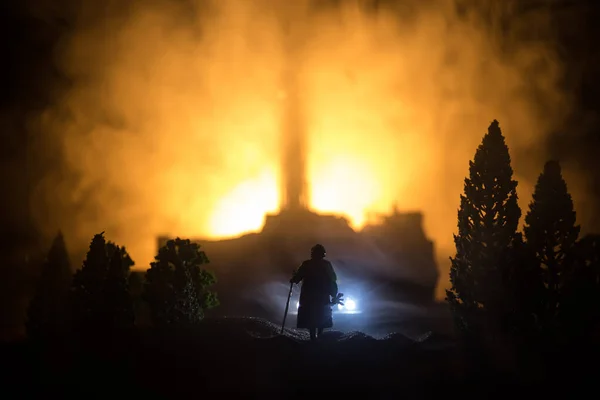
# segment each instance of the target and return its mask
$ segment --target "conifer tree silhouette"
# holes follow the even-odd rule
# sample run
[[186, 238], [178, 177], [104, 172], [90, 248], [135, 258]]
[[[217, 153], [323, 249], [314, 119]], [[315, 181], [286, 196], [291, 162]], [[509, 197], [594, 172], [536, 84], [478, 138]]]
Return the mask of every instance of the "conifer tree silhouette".
[[542, 269], [543, 280], [546, 290], [544, 309], [541, 317], [545, 332], [549, 332], [557, 329], [559, 309], [566, 277], [573, 265], [572, 254], [580, 232], [580, 228], [576, 223], [576, 217], [571, 196], [568, 191], [566, 182], [563, 178], [560, 165], [555, 161], [548, 161], [538, 179], [528, 213], [525, 218], [524, 234], [528, 245], [534, 253]]
[[516, 231], [521, 214], [517, 201], [516, 182], [513, 178], [510, 154], [498, 122], [494, 119], [475, 154], [474, 160], [469, 163], [469, 177], [465, 179], [464, 194], [460, 198], [460, 208], [458, 212], [458, 234], [454, 235], [456, 255], [450, 259], [452, 263], [450, 273], [451, 289], [446, 291], [448, 301], [454, 314], [457, 325], [464, 333], [475, 334], [492, 318], [500, 318], [506, 306], [504, 280], [507, 274], [507, 255], [516, 235]]
[[107, 332], [131, 328], [134, 322], [133, 305], [128, 283], [131, 267], [135, 264], [125, 249], [118, 246], [114, 243], [105, 241], [103, 232], [94, 236], [82, 268], [75, 273], [72, 284], [70, 298], [73, 326], [76, 331], [84, 335], [92, 334], [101, 335]]
[[91, 242], [86, 258], [83, 262], [83, 266], [74, 275], [71, 290], [71, 300], [73, 328], [81, 333], [85, 334], [102, 329], [105, 312], [104, 307], [104, 284], [108, 273], [109, 261], [104, 233], [103, 232], [94, 236]]
[[67, 301], [72, 275], [68, 254], [63, 236], [60, 231], [55, 238], [50, 249], [42, 269], [42, 273], [36, 291], [28, 309], [26, 325], [28, 336], [35, 339], [53, 338], [65, 332], [68, 322]]

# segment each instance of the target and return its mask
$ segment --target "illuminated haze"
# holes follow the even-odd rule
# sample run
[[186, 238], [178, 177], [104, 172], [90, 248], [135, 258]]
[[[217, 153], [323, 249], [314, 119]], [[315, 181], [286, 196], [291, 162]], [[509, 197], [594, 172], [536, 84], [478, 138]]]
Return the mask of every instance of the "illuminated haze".
[[[41, 123], [49, 137], [60, 138], [67, 165], [40, 184], [35, 199], [49, 210], [38, 214], [38, 222], [49, 234], [62, 227], [71, 246], [84, 249], [93, 234], [105, 230], [108, 238], [126, 246], [141, 268], [154, 256], [156, 235], [224, 237], [260, 229], [265, 213], [279, 209], [280, 134], [287, 91], [283, 73], [291, 58], [296, 66], [307, 145], [307, 178], [310, 206], [316, 210], [345, 213], [357, 229], [365, 223], [365, 212], [388, 212], [395, 203], [402, 210], [423, 210], [426, 232], [436, 243], [444, 285], [456, 222], [456, 212], [468, 163], [492, 119], [498, 119], [511, 149], [523, 208], [530, 199], [532, 181], [541, 169], [543, 135], [561, 122], [566, 108], [556, 87], [560, 69], [549, 46], [531, 42], [500, 49], [497, 33], [477, 17], [457, 17], [451, 1], [430, 2], [409, 19], [392, 10], [363, 11], [352, 1], [342, 2], [344, 6], [308, 12], [301, 0], [293, 11], [283, 9], [289, 1], [220, 1], [184, 9], [179, 2], [156, 1], [135, 3], [120, 15], [91, 22], [82, 15], [80, 25], [57, 49], [58, 65], [74, 82], [62, 100], [44, 114]], [[290, 52], [282, 21], [291, 14], [299, 44]], [[520, 161], [519, 150], [536, 150]]]

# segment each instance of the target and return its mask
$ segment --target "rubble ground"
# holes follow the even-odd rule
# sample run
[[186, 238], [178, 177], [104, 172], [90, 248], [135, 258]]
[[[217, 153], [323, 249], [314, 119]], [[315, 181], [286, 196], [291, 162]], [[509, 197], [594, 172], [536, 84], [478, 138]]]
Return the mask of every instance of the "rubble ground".
[[310, 342], [305, 332], [289, 328], [280, 335], [280, 326], [258, 318], [221, 318], [206, 321], [194, 329], [141, 330], [111, 338], [98, 337], [79, 347], [65, 343], [41, 350], [27, 344], [4, 347], [3, 361], [12, 367], [4, 377], [7, 389], [13, 388], [26, 398], [81, 395], [88, 397], [130, 395], [158, 398], [178, 398], [191, 395], [212, 398], [225, 393], [251, 394], [268, 393], [294, 398], [309, 394], [365, 394], [372, 398], [387, 398], [399, 396], [403, 398], [427, 398], [455, 386], [484, 397], [493, 398], [501, 392], [497, 383], [509, 384], [510, 377], [493, 375], [496, 385], [482, 385], [487, 379], [482, 373], [476, 377], [467, 375], [457, 347], [451, 338], [432, 333], [425, 334], [416, 340], [400, 333], [393, 333], [377, 339], [360, 332], [328, 331], [316, 342]]

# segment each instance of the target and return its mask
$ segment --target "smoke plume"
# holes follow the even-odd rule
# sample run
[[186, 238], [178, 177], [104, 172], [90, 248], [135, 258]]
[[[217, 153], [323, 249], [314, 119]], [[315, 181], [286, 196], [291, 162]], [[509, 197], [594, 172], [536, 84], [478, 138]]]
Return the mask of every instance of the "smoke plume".
[[[544, 137], [561, 124], [568, 110], [566, 97], [557, 88], [562, 71], [550, 43], [544, 37], [548, 19], [543, 15], [514, 18], [507, 35], [501, 22], [511, 15], [510, 7], [487, 15], [459, 8], [456, 1], [415, 2], [414, 8], [380, 2], [380, 7], [360, 6], [364, 2], [348, 0], [312, 8], [307, 0], [226, 0], [177, 2], [158, 0], [121, 3], [101, 11], [86, 2], [78, 9], [75, 27], [56, 49], [57, 65], [73, 84], [63, 97], [39, 119], [49, 142], [58, 143], [65, 165], [49, 172], [34, 196], [38, 222], [50, 235], [62, 227], [70, 247], [85, 248], [93, 234], [105, 230], [110, 239], [125, 245], [141, 268], [154, 256], [156, 235], [223, 237], [261, 228], [264, 213], [279, 209], [280, 136], [285, 134], [286, 69], [292, 56], [297, 74], [307, 146], [307, 184], [312, 209], [345, 213], [357, 229], [366, 222], [366, 212], [388, 212], [395, 203], [402, 210], [423, 210], [427, 233], [436, 243], [444, 285], [456, 227], [456, 211], [469, 163], [491, 120], [498, 119], [510, 145], [522, 206], [526, 208], [534, 181], [544, 162]], [[542, 39], [523, 39], [521, 32], [534, 25]], [[297, 41], [290, 48], [288, 30], [293, 28]], [[294, 11], [285, 7], [296, 3]]]

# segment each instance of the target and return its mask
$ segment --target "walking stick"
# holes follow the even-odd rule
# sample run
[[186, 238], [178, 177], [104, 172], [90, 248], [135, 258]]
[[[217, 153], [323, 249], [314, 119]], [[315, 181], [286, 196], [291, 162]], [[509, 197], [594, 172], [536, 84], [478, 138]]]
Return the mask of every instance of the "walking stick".
[[289, 308], [290, 301], [292, 293], [293, 287], [293, 283], [290, 283], [290, 287], [289, 291], [286, 305], [283, 320], [280, 334], [283, 334], [286, 320]]

